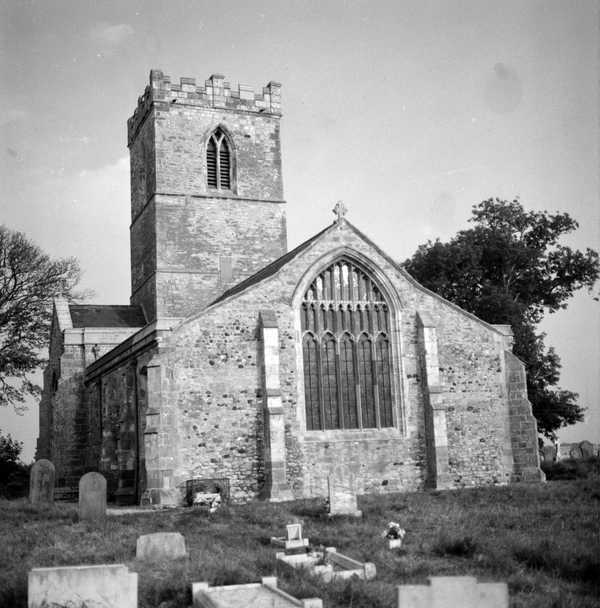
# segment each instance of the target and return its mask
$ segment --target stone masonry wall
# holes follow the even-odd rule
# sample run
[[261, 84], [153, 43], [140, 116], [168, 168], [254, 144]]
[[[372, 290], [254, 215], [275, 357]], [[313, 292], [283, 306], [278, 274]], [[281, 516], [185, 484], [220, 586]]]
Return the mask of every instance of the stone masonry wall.
[[[212, 77], [205, 87], [197, 87], [191, 79], [182, 79], [180, 85], [171, 84], [169, 77], [153, 70], [150, 82], [129, 125], [129, 143], [131, 159], [132, 221], [131, 229], [132, 303], [142, 305], [149, 321], [161, 317], [185, 317], [200, 310], [230, 285], [252, 274], [284, 253], [287, 246], [283, 194], [279, 124], [279, 86], [271, 82], [259, 96], [242, 85], [236, 93], [221, 77]], [[231, 153], [233, 177], [231, 190], [208, 189], [205, 148], [208, 137], [218, 125], [226, 132]], [[232, 270], [221, 274], [222, 267]]]
[[[240, 500], [256, 496], [262, 483], [263, 400], [257, 329], [260, 310], [274, 310], [278, 320], [280, 343], [280, 379], [285, 419], [288, 480], [296, 496], [325, 495], [327, 474], [353, 478], [358, 492], [381, 492], [422, 488], [426, 478], [424, 414], [416, 313], [425, 309], [437, 324], [443, 398], [447, 411], [451, 483], [454, 487], [509, 482], [511, 471], [504, 458], [507, 436], [507, 406], [501, 360], [503, 350], [496, 331], [417, 286], [381, 253], [345, 223], [332, 228], [274, 275], [183, 323], [172, 335], [172, 351], [163, 360], [166, 381], [163, 407], [176, 426], [179, 442], [166, 450], [175, 463], [173, 476], [177, 485], [192, 477], [226, 476], [231, 479], [233, 497]], [[299, 279], [310, 267], [316, 272], [341, 253], [372, 261], [373, 269], [400, 306], [395, 317], [400, 365], [396, 395], [397, 429], [354, 431], [306, 431], [304, 424], [303, 381], [299, 367], [302, 361], [295, 311], [291, 305]]]

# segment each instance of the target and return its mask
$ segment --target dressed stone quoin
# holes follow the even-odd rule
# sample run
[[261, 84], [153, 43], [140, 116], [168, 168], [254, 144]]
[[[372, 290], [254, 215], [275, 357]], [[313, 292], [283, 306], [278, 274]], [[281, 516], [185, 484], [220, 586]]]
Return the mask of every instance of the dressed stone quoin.
[[59, 300], [54, 305], [49, 362], [44, 374], [37, 457], [49, 459], [56, 468], [56, 497], [77, 495], [78, 480], [86, 471], [99, 471], [106, 479], [109, 500], [122, 503], [192, 504], [193, 487], [235, 501], [328, 497], [328, 487], [351, 488], [355, 494], [502, 484], [517, 480], [540, 480], [536, 426], [527, 397], [524, 366], [512, 353], [512, 329], [486, 323], [420, 286], [400, 265], [348, 220], [344, 203], [334, 205], [335, 221], [292, 250], [288, 250], [280, 148], [281, 84], [271, 81], [258, 93], [243, 84], [233, 88], [217, 73], [201, 84], [187, 77], [176, 83], [159, 70], [154, 70], [127, 126], [131, 166], [131, 296], [129, 305], [71, 305]]

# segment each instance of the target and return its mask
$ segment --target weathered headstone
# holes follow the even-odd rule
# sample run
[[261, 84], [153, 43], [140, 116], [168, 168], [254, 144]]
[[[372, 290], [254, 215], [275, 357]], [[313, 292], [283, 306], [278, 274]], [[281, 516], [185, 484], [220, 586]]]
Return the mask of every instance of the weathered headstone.
[[184, 537], [179, 533], [175, 532], [173, 533], [155, 533], [141, 536], [137, 538], [136, 553], [136, 559], [152, 561], [159, 561], [183, 558], [187, 557], [187, 554]]
[[28, 608], [46, 608], [52, 606], [67, 606], [71, 608], [137, 608], [137, 573], [130, 573], [124, 564], [39, 568], [32, 569], [28, 576]]
[[541, 451], [542, 458], [544, 463], [550, 463], [555, 461], [556, 449], [554, 445], [544, 445]]
[[271, 537], [271, 544], [278, 546], [283, 547], [287, 550], [292, 549], [296, 549], [308, 546], [309, 542], [307, 538], [303, 538], [302, 527], [302, 523], [295, 523], [286, 525], [287, 533], [287, 537]]
[[583, 456], [582, 451], [579, 445], [572, 445], [569, 451], [569, 455], [571, 459], [581, 459]]
[[579, 449], [581, 450], [582, 458], [590, 458], [594, 456], [594, 447], [592, 443], [586, 440], [584, 440], [579, 443]]
[[358, 517], [362, 517], [362, 511], [358, 510], [357, 505], [357, 497], [354, 491], [352, 483], [346, 484], [337, 482], [331, 474], [328, 478], [329, 516], [344, 515]]
[[54, 465], [48, 460], [44, 459], [40, 459], [33, 464], [30, 473], [30, 484], [29, 499], [31, 504], [52, 503], [54, 499], [55, 469]]
[[89, 472], [81, 477], [79, 483], [79, 517], [80, 521], [88, 521], [98, 523], [103, 523], [106, 517], [107, 501], [107, 484], [106, 480], [102, 474], [95, 472]]
[[398, 587], [397, 608], [445, 608], [457, 606], [464, 608], [508, 608], [509, 602], [508, 587], [506, 583], [478, 583], [474, 577], [462, 576], [449, 576], [445, 577], [429, 577], [430, 585], [402, 585]]

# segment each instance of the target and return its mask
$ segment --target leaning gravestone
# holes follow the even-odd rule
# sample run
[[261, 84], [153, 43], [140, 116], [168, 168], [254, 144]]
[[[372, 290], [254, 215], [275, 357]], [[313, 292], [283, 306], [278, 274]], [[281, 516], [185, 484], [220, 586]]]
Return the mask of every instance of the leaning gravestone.
[[581, 452], [583, 458], [590, 458], [594, 456], [594, 446], [590, 441], [584, 440], [579, 443], [579, 448]]
[[329, 516], [342, 515], [358, 517], [362, 517], [362, 511], [358, 510], [357, 505], [357, 497], [354, 491], [352, 482], [345, 484], [336, 481], [331, 474], [328, 478]]
[[29, 497], [31, 504], [53, 503], [54, 499], [55, 467], [49, 460], [41, 459], [34, 463], [30, 472], [30, 486]]
[[107, 484], [106, 480], [102, 474], [95, 472], [89, 472], [82, 476], [79, 482], [79, 517], [80, 521], [89, 521], [95, 523], [103, 523], [106, 517], [107, 503]]
[[161, 561], [188, 557], [187, 554], [184, 537], [179, 533], [156, 533], [144, 535], [138, 537], [136, 547], [136, 559], [140, 560], [157, 561]]

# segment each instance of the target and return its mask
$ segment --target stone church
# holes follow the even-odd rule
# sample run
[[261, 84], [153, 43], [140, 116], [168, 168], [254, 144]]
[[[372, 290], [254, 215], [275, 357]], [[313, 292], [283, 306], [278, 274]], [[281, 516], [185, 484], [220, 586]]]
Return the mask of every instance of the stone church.
[[270, 81], [260, 94], [243, 85], [233, 88], [218, 74], [200, 86], [190, 77], [175, 83], [155, 69], [127, 127], [131, 164], [131, 296], [129, 305], [84, 305], [55, 302], [42, 400], [37, 455], [55, 463], [58, 495], [72, 496], [81, 475], [94, 469], [107, 477], [109, 498], [119, 503], [181, 504], [193, 484], [214, 483], [235, 502], [259, 498], [278, 500], [326, 495], [328, 475], [352, 485], [358, 494], [510, 483], [517, 480], [540, 480], [536, 425], [527, 400], [524, 365], [511, 353], [511, 328], [487, 324], [419, 285], [406, 271], [346, 218], [343, 204], [336, 205], [334, 223], [288, 252], [280, 146], [281, 86]]

